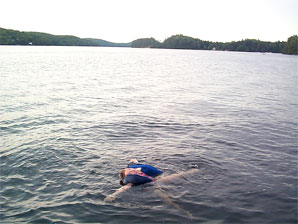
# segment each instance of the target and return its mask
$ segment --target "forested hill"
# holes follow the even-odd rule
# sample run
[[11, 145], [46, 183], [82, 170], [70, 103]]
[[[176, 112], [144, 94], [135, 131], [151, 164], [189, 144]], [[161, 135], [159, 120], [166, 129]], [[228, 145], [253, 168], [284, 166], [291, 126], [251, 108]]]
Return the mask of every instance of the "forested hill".
[[132, 42], [132, 47], [139, 48], [155, 48], [178, 49], [185, 49], [208, 50], [236, 51], [253, 52], [268, 52], [277, 53], [294, 54], [298, 55], [298, 49], [297, 45], [298, 39], [297, 35], [291, 36], [287, 42], [279, 42], [281, 41], [273, 42], [268, 42], [252, 39], [248, 39], [239, 41], [225, 42], [227, 43], [219, 42], [215, 42], [205, 41], [198, 39], [186, 36], [180, 35], [174, 35], [162, 42], [159, 42], [153, 38], [144, 38], [136, 40]]
[[247, 39], [239, 41], [225, 42], [216, 42], [206, 41], [182, 35], [175, 35], [168, 38], [161, 43], [153, 38], [146, 38], [138, 39], [130, 43], [115, 43], [99, 39], [83, 38], [67, 35], [55, 35], [37, 32], [24, 32], [8, 29], [0, 28], [0, 45], [26, 45], [49, 46], [92, 46], [115, 47], [153, 48], [180, 49], [209, 50], [236, 51], [253, 52], [265, 52], [280, 53], [298, 55], [298, 36], [294, 35], [288, 38], [287, 42], [283, 42], [279, 41], [275, 42], [268, 42], [252, 39]]
[[79, 38], [74, 36], [64, 35], [54, 35], [45, 33], [35, 32], [24, 32], [13, 30], [8, 29], [0, 28], [0, 45], [27, 45], [50, 46], [94, 46], [117, 47], [130, 47], [132, 43], [114, 43], [99, 39], [83, 38]]

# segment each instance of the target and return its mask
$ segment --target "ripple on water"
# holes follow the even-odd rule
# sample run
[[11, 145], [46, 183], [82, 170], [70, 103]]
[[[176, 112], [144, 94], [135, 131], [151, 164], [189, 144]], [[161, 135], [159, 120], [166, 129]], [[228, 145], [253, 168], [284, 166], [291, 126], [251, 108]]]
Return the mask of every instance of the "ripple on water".
[[[101, 48], [51, 48], [37, 47], [31, 48], [9, 47], [0, 50], [1, 66], [5, 71], [1, 77], [5, 84], [1, 90], [0, 127], [1, 140], [0, 145], [0, 219], [8, 223], [20, 222], [41, 223], [141, 223], [199, 223], [203, 222], [226, 223], [275, 223], [297, 223], [296, 201], [297, 197], [297, 163], [296, 159], [297, 145], [296, 86], [294, 81], [296, 58], [277, 54], [266, 55], [249, 53], [162, 50]], [[160, 185], [159, 189], [171, 199], [180, 209], [162, 200], [154, 190], [156, 185], [137, 186], [124, 193], [113, 203], [107, 203], [102, 200], [119, 187], [119, 170], [127, 166], [127, 161], [134, 157], [142, 162], [151, 164], [163, 170], [165, 176], [197, 167], [201, 171], [196, 174], [184, 175], [181, 179]], [[193, 214], [191, 219], [187, 212]], [[277, 63], [280, 68], [275, 70]]]

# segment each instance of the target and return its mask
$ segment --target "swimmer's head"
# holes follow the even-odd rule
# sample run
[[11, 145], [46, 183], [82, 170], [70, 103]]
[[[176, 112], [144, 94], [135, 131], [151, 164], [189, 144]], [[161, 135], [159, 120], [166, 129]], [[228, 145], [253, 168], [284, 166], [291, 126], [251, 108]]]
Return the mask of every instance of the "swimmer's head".
[[122, 169], [120, 173], [120, 179], [123, 180], [125, 178], [126, 174], [126, 169]]
[[120, 185], [124, 186], [125, 185], [123, 181], [126, 175], [126, 169], [122, 169], [124, 170], [121, 170], [120, 175]]

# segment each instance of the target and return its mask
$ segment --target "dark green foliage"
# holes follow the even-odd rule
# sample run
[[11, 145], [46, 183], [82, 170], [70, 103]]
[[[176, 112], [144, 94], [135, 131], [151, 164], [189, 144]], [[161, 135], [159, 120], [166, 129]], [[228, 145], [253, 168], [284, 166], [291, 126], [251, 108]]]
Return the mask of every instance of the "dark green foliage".
[[[132, 47], [153, 47], [173, 49], [186, 49], [207, 50], [211, 50], [234, 51], [257, 52], [264, 52], [281, 53], [285, 46], [287, 42], [279, 42], [281, 41], [273, 42], [268, 42], [252, 39], [247, 39], [235, 42], [235, 41], [223, 43], [224, 42], [215, 42], [205, 41], [198, 39], [186, 36], [180, 35], [175, 35], [168, 38], [163, 42], [161, 44], [152, 38], [148, 38], [140, 39], [132, 42]], [[297, 38], [295, 43], [295, 41], [291, 39], [291, 45], [288, 44], [291, 49], [296, 45], [297, 46]], [[152, 40], [156, 42], [155, 44], [152, 44]], [[296, 51], [297, 53], [297, 47]]]
[[280, 53], [282, 50], [285, 44], [285, 42], [279, 42], [281, 41], [275, 42], [266, 42], [258, 40], [252, 39], [247, 39], [245, 40], [239, 41], [237, 42], [225, 43], [225, 48], [232, 51], [236, 51], [255, 52], [265, 52]]
[[63, 35], [53, 35], [45, 33], [33, 32], [23, 32], [11, 30], [0, 28], [0, 45], [30, 45], [49, 46], [53, 46], [51, 45], [58, 46], [98, 46], [121, 47], [130, 47], [130, 43], [125, 44], [119, 43], [114, 43], [103, 40], [97, 39], [87, 39], [89, 38], [84, 39], [73, 36]]
[[289, 37], [287, 42], [284, 47], [283, 52], [283, 53], [288, 54], [294, 55], [298, 55], [298, 36], [296, 35], [292, 35], [294, 36]]
[[97, 46], [120, 47], [149, 48], [158, 48], [181, 49], [211, 50], [234, 51], [257, 52], [267, 52], [291, 54], [297, 55], [298, 49], [297, 45], [298, 41], [298, 36], [294, 35], [289, 38], [287, 42], [268, 42], [252, 39], [248, 39], [223, 43], [224, 42], [216, 42], [204, 41], [199, 39], [181, 35], [175, 35], [168, 38], [163, 42], [161, 43], [153, 38], [146, 38], [138, 39], [130, 43], [114, 43], [99, 39], [84, 38], [84, 39], [73, 36], [57, 35], [53, 35], [45, 33], [33, 32], [23, 32], [0, 28], [0, 45], [31, 45], [52, 46], [50, 45], [59, 46]]
[[136, 48], [157, 48], [161, 47], [161, 43], [156, 40], [153, 38], [141, 38], [143, 39], [138, 39], [132, 42], [131, 47]]
[[198, 49], [197, 42], [200, 40], [194, 38], [181, 35], [175, 35], [171, 37], [166, 39], [162, 44], [161, 46], [164, 48], [177, 49]]

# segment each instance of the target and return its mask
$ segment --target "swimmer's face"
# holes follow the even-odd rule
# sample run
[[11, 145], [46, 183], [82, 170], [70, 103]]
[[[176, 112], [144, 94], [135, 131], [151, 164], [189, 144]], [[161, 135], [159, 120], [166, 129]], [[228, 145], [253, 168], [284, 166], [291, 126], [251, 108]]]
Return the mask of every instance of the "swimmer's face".
[[127, 175], [131, 174], [135, 174], [139, 172], [137, 171], [140, 171], [140, 168], [134, 169], [136, 168], [128, 168], [121, 170], [120, 175], [120, 179], [124, 179]]

